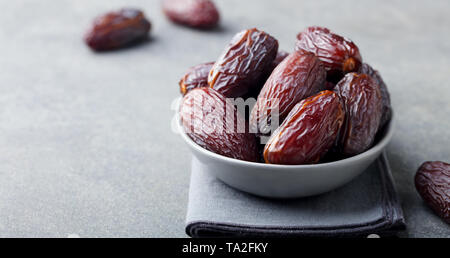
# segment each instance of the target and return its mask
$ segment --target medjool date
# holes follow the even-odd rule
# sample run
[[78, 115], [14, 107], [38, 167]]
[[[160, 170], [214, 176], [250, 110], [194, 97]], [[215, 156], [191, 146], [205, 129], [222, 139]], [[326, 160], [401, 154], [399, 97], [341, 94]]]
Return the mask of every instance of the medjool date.
[[191, 67], [188, 71], [182, 78], [179, 82], [180, 90], [183, 96], [184, 95], [189, 91], [195, 88], [207, 87], [208, 86], [208, 82], [207, 81], [208, 75], [214, 63], [215, 62], [208, 62], [210, 63], [205, 63], [201, 64]]
[[334, 90], [340, 97], [343, 103], [346, 114], [345, 122], [341, 134], [339, 142], [339, 147], [343, 154], [349, 156], [358, 154], [366, 150], [372, 145], [381, 120], [382, 110], [382, 103], [380, 90], [375, 80], [365, 74], [349, 73], [337, 84]]
[[382, 117], [380, 123], [380, 128], [384, 126], [390, 119], [392, 115], [390, 99], [390, 97], [388, 89], [379, 72], [366, 63], [365, 63], [361, 66], [360, 73], [366, 74], [372, 77], [377, 83], [380, 89], [382, 100], [383, 108], [382, 113]]
[[204, 88], [197, 88], [190, 91], [184, 96], [179, 112], [183, 128], [187, 135], [195, 142], [202, 147], [208, 150], [221, 155], [242, 160], [257, 162], [259, 158], [258, 155], [257, 145], [255, 136], [246, 132], [245, 127], [245, 121], [237, 111], [233, 104], [228, 102], [224, 96], [213, 89], [206, 87]]
[[262, 77], [268, 72], [277, 54], [278, 46], [277, 40], [265, 32], [253, 28], [238, 33], [233, 38], [214, 65], [210, 72], [208, 79], [208, 84], [226, 97], [231, 98], [241, 97], [248, 93], [252, 88], [257, 87], [260, 82]]
[[216, 26], [218, 23], [220, 18], [219, 13], [214, 3], [210, 0], [163, 0], [162, 8], [166, 16], [172, 21], [179, 24], [197, 28], [210, 28]]
[[429, 161], [422, 164], [419, 168], [415, 176], [415, 185], [417, 190], [424, 200], [434, 212], [440, 216], [446, 223], [450, 224], [450, 164], [439, 161]]
[[322, 91], [316, 95], [305, 99], [299, 102], [291, 111], [285, 120], [277, 130], [273, 133], [265, 147], [264, 152], [264, 158], [266, 163], [277, 164], [293, 164], [291, 165], [316, 163], [324, 156], [333, 145], [337, 137], [344, 120], [344, 110], [337, 94], [331, 91]]
[[358, 70], [362, 62], [362, 58], [358, 48], [351, 40], [336, 34], [332, 33], [328, 28], [314, 26], [313, 27], [309, 27], [304, 31], [297, 35], [296, 50], [301, 49], [314, 53], [324, 64], [327, 71], [328, 80], [336, 82], [346, 73], [359, 71]]
[[245, 99], [252, 98], [256, 99], [258, 96], [261, 90], [268, 78], [271, 74], [275, 68], [277, 66], [290, 54], [286, 52], [281, 50], [282, 51], [278, 51], [277, 55], [272, 64], [270, 68], [265, 74], [265, 75], [261, 77], [260, 81], [257, 85], [257, 86], [250, 89], [249, 93], [243, 96], [241, 96]]
[[136, 9], [126, 8], [115, 12], [111, 12], [97, 18], [96, 18], [92, 27], [85, 35], [85, 42], [90, 48], [97, 51], [117, 49], [147, 37], [151, 27], [150, 22], [145, 17], [142, 11]]
[[[262, 89], [258, 97], [256, 105], [252, 109], [250, 120], [250, 124], [251, 132], [266, 134], [269, 133], [270, 127], [273, 120], [274, 116], [278, 116], [279, 121], [283, 120], [294, 106], [301, 100], [314, 94], [321, 90], [326, 78], [326, 72], [320, 60], [312, 53], [301, 50], [292, 53], [287, 57], [277, 66], [268, 79]], [[278, 115], [273, 111], [278, 107]]]

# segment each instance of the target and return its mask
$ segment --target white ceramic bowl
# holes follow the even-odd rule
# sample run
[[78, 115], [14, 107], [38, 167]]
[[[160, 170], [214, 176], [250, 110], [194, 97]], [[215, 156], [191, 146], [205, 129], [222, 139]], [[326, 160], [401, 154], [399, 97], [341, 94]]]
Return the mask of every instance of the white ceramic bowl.
[[394, 116], [384, 131], [384, 134], [373, 147], [362, 153], [352, 157], [337, 161], [326, 163], [307, 165], [280, 165], [249, 162], [231, 158], [214, 153], [201, 147], [191, 140], [191, 138], [185, 134], [180, 123], [178, 123], [180, 134], [190, 148], [193, 155], [206, 167], [209, 172], [228, 185], [237, 189], [259, 196], [274, 198], [290, 198], [310, 196], [320, 194], [337, 188], [347, 183], [362, 173], [381, 153], [392, 138], [394, 125]]

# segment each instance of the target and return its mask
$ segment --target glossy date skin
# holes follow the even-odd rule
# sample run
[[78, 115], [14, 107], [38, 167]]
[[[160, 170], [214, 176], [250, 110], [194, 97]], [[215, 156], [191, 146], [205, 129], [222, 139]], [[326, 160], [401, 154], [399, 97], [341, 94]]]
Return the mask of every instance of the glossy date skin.
[[175, 23], [191, 27], [202, 29], [206, 29], [214, 27], [219, 23], [220, 17], [219, 13], [214, 3], [210, 0], [163, 0], [162, 5], [163, 11], [168, 18]]
[[228, 98], [234, 98], [241, 97], [245, 95], [258, 85], [262, 79], [270, 70], [272, 63], [277, 55], [278, 43], [276, 39], [264, 32], [253, 28], [238, 33], [233, 38], [214, 65], [210, 72], [208, 79], [209, 86], [213, 88]]
[[[245, 131], [245, 120], [237, 111], [233, 104], [227, 102], [225, 97], [213, 89], [206, 87], [204, 88], [197, 88], [190, 91], [183, 98], [179, 113], [184, 130], [189, 137], [200, 146], [215, 153], [232, 158], [255, 162], [259, 161], [256, 139], [254, 135], [250, 134]], [[244, 126], [244, 130], [239, 128], [240, 124]]]
[[278, 107], [278, 119], [281, 123], [291, 110], [299, 101], [320, 91], [325, 83], [326, 76], [326, 72], [320, 60], [312, 53], [301, 50], [292, 53], [285, 58], [274, 70], [259, 93], [256, 105], [253, 107], [250, 118], [250, 127], [251, 131], [260, 134], [266, 134], [270, 132], [270, 126], [273, 119], [277, 114], [273, 111]]
[[450, 224], [450, 164], [439, 161], [429, 161], [422, 164], [417, 171], [415, 178], [415, 185], [417, 190], [424, 200], [434, 212], [440, 216], [446, 223]]
[[146, 38], [150, 30], [151, 26], [150, 22], [145, 17], [143, 12], [139, 10], [130, 8], [126, 8], [115, 12], [110, 12], [95, 19], [93, 26], [87, 32], [84, 39], [86, 44], [92, 49], [96, 51], [101, 51], [117, 49]]
[[289, 54], [289, 53], [285, 51], [279, 50], [270, 68], [264, 76], [262, 76], [256, 87], [251, 88], [248, 94], [244, 95], [243, 98], [245, 99], [252, 98], [257, 99], [258, 96], [261, 90], [268, 78], [271, 74], [277, 65], [278, 66]]
[[380, 91], [382, 99], [383, 108], [382, 113], [382, 117], [380, 123], [380, 129], [391, 119], [392, 113], [390, 98], [390, 95], [387, 86], [383, 80], [379, 72], [366, 63], [364, 63], [361, 67], [359, 72], [371, 76], [377, 83], [380, 89]]
[[346, 156], [352, 156], [363, 152], [369, 148], [373, 143], [380, 124], [382, 112], [382, 103], [380, 90], [376, 82], [369, 76], [365, 74], [349, 73], [337, 84], [334, 90], [340, 97], [346, 113], [346, 119], [340, 136], [339, 145], [340, 151]]
[[266, 163], [275, 164], [285, 164], [290, 165], [311, 164], [319, 162], [334, 144], [344, 120], [345, 112], [337, 94], [327, 90], [305, 99], [298, 103], [291, 111], [288, 116], [278, 129], [273, 133], [265, 147], [264, 152], [264, 159]]
[[208, 87], [208, 75], [214, 63], [215, 62], [207, 62], [209, 63], [204, 63], [191, 67], [188, 71], [182, 78], [179, 82], [180, 90], [181, 94], [184, 95], [191, 90], [196, 88], [207, 87]]
[[345, 73], [358, 71], [360, 66], [361, 66], [362, 60], [358, 47], [351, 40], [331, 32], [329, 29], [322, 27], [313, 26], [315, 27], [309, 27], [304, 31], [297, 35], [296, 50], [302, 49], [313, 53], [323, 62], [327, 72], [328, 81], [336, 82], [340, 80]]

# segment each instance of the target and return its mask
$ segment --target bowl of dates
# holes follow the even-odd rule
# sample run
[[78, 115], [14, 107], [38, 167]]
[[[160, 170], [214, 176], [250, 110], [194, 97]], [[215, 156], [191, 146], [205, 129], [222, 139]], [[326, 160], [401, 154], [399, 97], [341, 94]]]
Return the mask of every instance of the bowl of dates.
[[389, 93], [379, 72], [363, 61], [360, 51], [354, 42], [323, 27], [309, 27], [298, 34], [295, 48], [290, 53], [278, 49], [278, 41], [272, 36], [255, 28], [241, 31], [234, 36], [217, 60], [191, 66], [179, 82], [180, 91], [183, 96], [177, 115], [180, 134], [201, 166], [229, 186], [259, 196], [274, 198], [294, 198], [320, 194], [340, 187], [356, 177], [375, 161], [392, 138], [394, 122]]

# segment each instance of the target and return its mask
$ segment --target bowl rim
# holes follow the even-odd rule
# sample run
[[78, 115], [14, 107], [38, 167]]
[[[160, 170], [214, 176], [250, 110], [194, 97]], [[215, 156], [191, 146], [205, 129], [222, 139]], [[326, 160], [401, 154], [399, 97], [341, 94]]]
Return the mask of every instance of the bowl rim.
[[383, 137], [373, 146], [367, 150], [361, 153], [354, 156], [335, 161], [328, 162], [324, 163], [312, 164], [294, 165], [272, 164], [254, 162], [237, 159], [221, 155], [213, 152], [202, 147], [193, 141], [185, 132], [181, 124], [181, 119], [177, 111], [177, 127], [179, 133], [185, 141], [193, 148], [207, 156], [208, 156], [216, 160], [219, 160], [234, 164], [235, 165], [248, 166], [252, 166], [256, 168], [261, 168], [286, 169], [290, 169], [288, 170], [315, 168], [315, 169], [333, 166], [345, 165], [353, 162], [354, 161], [363, 159], [371, 156], [377, 152], [383, 149], [390, 141], [393, 135], [395, 126], [395, 119], [393, 111], [391, 114], [391, 119], [385, 127], [385, 133]]

